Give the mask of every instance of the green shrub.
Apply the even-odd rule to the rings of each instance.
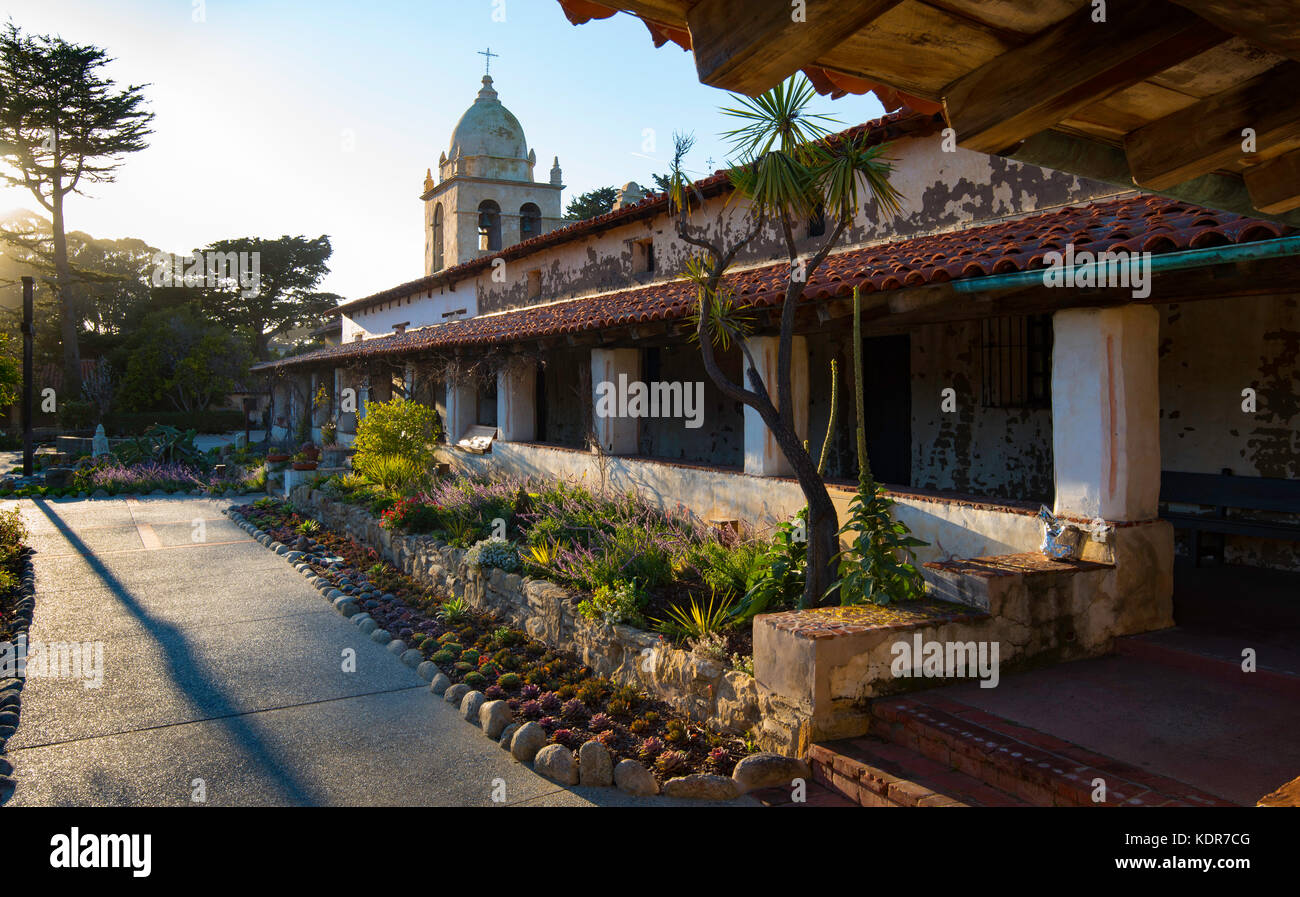
[[[386,490],[400,492],[405,492],[420,482],[427,475],[427,467],[416,459],[397,453],[358,453],[353,460],[354,467],[361,476]]]
[[[366,402],[365,415],[358,421],[353,466],[361,472],[372,456],[395,455],[408,460],[422,471],[426,470],[433,460],[436,444],[442,439],[443,429],[437,412],[430,407],[397,396],[387,403]]]
[[[646,601],[633,582],[619,581],[610,586],[601,586],[594,591],[590,597],[582,600],[577,607],[580,614],[585,618],[611,625],[622,623],[643,626],[644,620],[641,611]]]

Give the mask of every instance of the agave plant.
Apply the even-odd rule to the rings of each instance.
[[[442,603],[436,614],[437,619],[446,625],[457,625],[469,617],[469,607],[463,598],[452,598]]]

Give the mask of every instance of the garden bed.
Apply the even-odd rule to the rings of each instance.
[[[363,508],[337,501],[323,491],[305,486],[293,490],[292,502],[315,515],[328,526],[370,548],[425,587],[462,600],[474,608],[506,620],[552,648],[571,652],[596,672],[619,684],[644,690],[686,718],[743,736],[760,722],[758,685],[748,672],[731,668],[729,663],[674,646],[665,636],[581,613],[582,596],[555,583],[497,569],[472,567],[467,561],[468,552],[430,536],[407,535],[388,528]]]
[[[31,623],[34,607],[34,573],[31,561],[31,549],[25,545],[26,530],[18,510],[0,511],[0,804],[6,802],[16,789],[12,763],[5,757],[5,745],[18,726],[23,680],[18,676],[19,644],[25,638]]]
[[[393,637],[405,663],[419,665],[425,678],[446,677],[441,686],[457,699],[472,691],[482,693],[483,702],[503,701],[514,724],[535,723],[545,734],[545,745],[559,745],[573,752],[595,740],[608,754],[613,768],[622,760],[634,760],[652,771],[661,784],[693,773],[729,778],[738,762],[753,751],[752,741],[685,717],[673,705],[629,684],[601,675],[584,655],[557,649],[501,615],[472,606],[470,601],[412,577],[384,561],[382,550],[330,528],[308,513],[305,487],[296,491],[294,504],[268,498],[231,511],[265,534],[264,545],[276,546],[328,595],[337,590],[340,608],[366,615],[383,638]]]

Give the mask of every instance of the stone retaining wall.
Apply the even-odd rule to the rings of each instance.
[[[296,505],[309,509],[323,524],[370,547],[418,582],[464,599],[474,609],[496,615],[549,646],[574,653],[599,674],[621,684],[632,685],[669,704],[675,712],[730,732],[744,734],[759,723],[759,694],[754,678],[740,671],[726,669],[723,664],[673,647],[660,637],[626,625],[607,626],[589,621],[577,614],[577,599],[570,591],[550,582],[497,570],[479,571],[464,563],[465,550],[443,544],[428,536],[415,536],[387,530],[363,508],[336,501],[324,493],[304,485],[293,488],[290,497]]]

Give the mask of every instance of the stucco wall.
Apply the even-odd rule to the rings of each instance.
[[[761,530],[793,515],[805,502],[796,481],[784,478],[762,477],[692,465],[628,457],[606,456],[603,476],[610,489],[635,490],[658,507],[673,508],[682,505],[703,519],[738,519]],[[929,544],[916,552],[920,561],[1016,553],[1037,549],[1042,531],[1031,506],[1009,506],[894,492],[897,517]],[[497,442],[489,455],[476,455],[452,449],[441,450],[440,460],[449,461],[455,470],[496,475],[581,478],[597,489],[602,479],[601,465],[593,454],[583,451],[530,444]],[[830,495],[843,520],[854,492],[847,486],[832,486]]]
[[[974,494],[1050,502],[1053,494],[1052,421],[1050,408],[1012,408],[984,407],[981,394],[982,369],[980,321],[966,321],[925,326],[911,332],[913,486]],[[944,411],[942,390],[954,389],[954,410]]]
[[[1218,474],[1229,469],[1233,475],[1294,479],[1300,474],[1300,304],[1296,295],[1246,297],[1160,306],[1161,467],[1165,470]],[[1226,535],[1223,554],[1226,562],[1300,571],[1300,547],[1297,542]],[[1256,411],[1243,411],[1243,389],[1255,389]],[[1182,555],[1189,552],[1185,533],[1180,533],[1179,548]]]
[[[477,315],[478,310],[475,287],[472,281],[467,280],[458,284],[452,289],[439,288],[425,291],[412,297],[391,300],[342,317],[342,342],[350,342],[359,333],[366,339],[391,333],[395,324],[408,322],[408,330],[448,321],[443,314],[466,308],[465,317]]]

